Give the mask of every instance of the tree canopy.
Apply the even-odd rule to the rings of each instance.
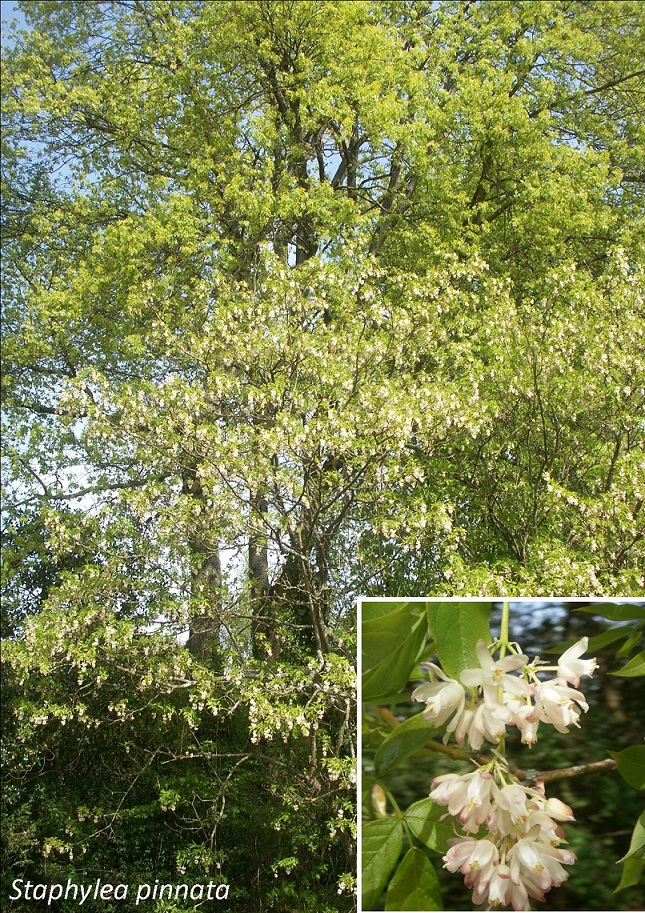
[[[160,867],[225,872],[248,909],[339,909],[352,904],[355,596],[373,594],[632,595],[644,592],[643,99],[645,19],[639,2],[408,2],[117,0],[110,2],[31,2],[20,5],[28,26],[3,55],[3,391],[6,677],[12,707],[8,784],[16,866],[35,865],[45,847],[74,870],[83,851],[89,868],[118,870],[134,853],[144,875],[156,864],[133,847],[155,845]]]

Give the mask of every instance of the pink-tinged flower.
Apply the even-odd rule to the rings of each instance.
[[[507,723],[511,721],[511,715],[507,708],[499,703],[493,707],[482,702],[477,706],[469,736],[469,741],[472,748],[477,751],[481,748],[484,737],[495,744],[505,732]]]
[[[444,867],[453,872],[460,871],[463,865],[467,863],[476,846],[478,841],[468,838],[458,837],[449,839],[450,848],[444,856]]]
[[[453,838],[449,841],[452,845],[444,857],[446,869],[453,872],[461,871],[461,873],[472,877],[465,880],[470,888],[475,880],[489,881],[494,868],[499,863],[499,849],[492,841],[485,838],[481,840],[471,840],[467,838]]]
[[[565,834],[554,819],[573,820],[571,808],[556,798],[546,799],[543,781],[538,781],[533,787],[523,786],[506,770],[496,765],[500,781],[499,785],[488,771],[478,771],[463,776],[447,775],[435,779],[432,797],[441,804],[451,803],[463,826],[469,827],[484,819],[489,831],[481,840],[460,837],[449,840],[451,848],[444,857],[445,867],[453,872],[460,871],[464,876],[466,886],[472,890],[474,904],[489,903],[489,908],[510,905],[517,911],[530,911],[530,897],[544,902],[546,890],[561,884],[569,876],[562,866],[572,864],[576,857],[571,851],[558,847]],[[478,818],[470,803],[477,800],[483,804]]]
[[[446,728],[446,733],[443,740],[446,744],[450,735],[454,730],[456,742],[462,746],[467,736],[470,741],[470,734],[472,730],[475,714],[472,709],[465,707],[461,714],[455,715]]]
[[[527,821],[532,810],[536,807],[531,794],[531,790],[525,788],[517,783],[509,783],[500,789],[497,785],[493,786],[493,796],[495,800],[495,811],[490,821],[501,834],[512,834],[517,824],[522,824]]]
[[[460,776],[455,774],[449,774],[438,777],[433,780],[433,788],[429,797],[439,805],[447,805],[449,813],[453,816],[458,818],[463,828],[469,833],[476,833],[486,821],[489,814],[491,802],[491,789],[494,780],[489,772],[478,770],[472,773]]]
[[[417,687],[412,693],[412,699],[421,702],[427,702],[423,713],[424,718],[440,727],[454,712],[459,717],[465,706],[465,691],[459,683],[445,675],[442,670],[432,664],[427,664],[428,668],[441,680],[423,684]]]
[[[537,741],[537,732],[540,720],[540,711],[534,707],[532,703],[528,703],[511,697],[504,702],[511,715],[511,721],[520,730],[522,743],[531,746]]]
[[[488,899],[490,904],[494,906],[508,906],[509,900],[509,895],[513,887],[513,883],[510,878],[510,867],[505,864],[499,864],[493,871],[488,887]],[[474,897],[475,903],[481,902]],[[486,898],[482,897],[482,900]]]
[[[516,884],[510,879],[510,886],[507,891],[507,896],[515,911],[527,911],[531,909],[530,904],[529,897],[526,886],[521,882]],[[537,895],[531,895],[540,900],[544,900],[544,894],[541,893]]]
[[[574,821],[575,819],[571,807],[555,797],[551,797],[545,801],[544,810],[548,816],[559,821]]]
[[[529,897],[535,898],[539,901],[544,902],[546,898],[544,893],[535,882],[529,876],[523,876],[518,884],[512,883],[514,887],[511,892],[511,900],[515,910],[530,911],[530,906]]]
[[[585,636],[563,653],[558,662],[558,667],[557,674],[558,678],[571,683],[577,688],[580,681],[580,676],[591,676],[597,666],[596,658],[585,660],[578,658],[588,649],[588,638]]]
[[[565,833],[558,823],[543,810],[536,809],[531,812],[525,825],[525,829],[526,833],[533,831],[537,834],[536,838],[548,844],[557,845],[565,838]]]
[[[510,861],[511,879],[517,884],[522,880],[526,884],[527,880],[534,883],[541,891],[547,891],[553,886],[560,886],[568,877],[568,873],[562,868],[562,864],[572,864],[577,859],[571,851],[551,846],[536,839],[539,834],[538,829],[532,829],[528,836],[519,840],[508,852],[507,857]]]
[[[544,782],[539,779],[532,790],[533,799],[532,808],[525,826],[527,835],[531,830],[536,834],[535,828],[539,829],[538,839],[555,846],[566,836],[557,821],[575,821],[572,810],[566,803],[554,797],[546,799],[545,795]]]
[[[468,792],[468,782],[461,775],[453,773],[442,775],[433,779],[432,784],[433,788],[429,794],[431,799],[438,805],[447,806],[451,815],[455,816],[459,814],[467,800]]]
[[[459,820],[464,830],[469,833],[475,833],[487,820],[491,805],[491,788],[494,782],[490,773],[477,771],[469,776],[467,802],[463,807],[459,815]]]
[[[539,709],[540,719],[551,724],[560,732],[568,733],[568,726],[573,725],[579,728],[578,720],[581,712],[580,708],[586,712],[589,708],[582,693],[556,681],[540,682],[535,688],[536,704],[536,709]]]
[[[482,688],[485,703],[492,709],[500,705],[499,692],[500,685],[505,692],[518,696],[528,693],[528,685],[523,679],[507,674],[528,663],[528,658],[522,654],[509,655],[496,661],[492,657],[484,641],[480,639],[477,643],[476,652],[481,667],[463,670],[460,676],[461,682],[468,688]]]

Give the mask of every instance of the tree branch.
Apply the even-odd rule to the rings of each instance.
[[[600,773],[612,773],[618,765],[614,759],[606,759],[581,765],[576,765],[571,767],[544,771],[540,771],[515,769],[514,773],[521,779],[530,782],[551,782],[581,776]]]
[[[612,773],[618,765],[614,759],[605,759],[586,764],[544,771],[530,770],[525,770],[509,765],[508,770],[519,779],[532,783],[540,781],[545,783],[592,774]],[[481,764],[485,764],[493,760],[489,755],[480,753],[470,753],[463,749],[451,746],[429,739],[422,747],[427,750],[444,754],[456,760],[466,760]],[[385,707],[370,705],[375,713],[394,730],[400,725],[400,721]]]

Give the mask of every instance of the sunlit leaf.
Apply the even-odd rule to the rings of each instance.
[[[460,673],[465,669],[479,666],[476,654],[476,647],[478,640],[482,639],[488,644],[491,639],[489,621],[491,604],[479,602],[428,602],[429,625],[436,643],[437,651],[442,667],[451,677],[458,679]]]
[[[641,881],[643,870],[645,863],[645,859],[629,858],[623,864],[623,870],[621,880],[614,893],[637,884]]]
[[[586,606],[574,609],[574,611],[601,616],[610,620],[616,621],[637,620],[645,620],[645,605],[627,604],[598,603],[590,606]]]
[[[626,861],[633,858],[641,860],[645,857],[645,810],[637,821],[633,831],[628,852],[618,861]]]
[[[620,669],[612,672],[610,674],[623,677],[639,677],[645,675],[645,651],[643,651],[630,659],[628,663]]]
[[[369,618],[369,603],[362,604],[368,606],[368,618],[362,624],[363,663],[362,696],[364,701],[374,701],[398,691],[406,684],[426,641],[427,629],[424,604],[412,602],[393,603],[393,611]]]
[[[625,642],[616,653],[616,659],[622,659],[629,655],[633,648],[639,644],[643,637],[641,624],[639,625],[632,635]]]
[[[439,820],[446,815],[446,809],[436,804],[431,799],[427,798],[416,802],[409,806],[405,813],[405,820],[415,837],[427,847],[442,854],[448,850],[448,838],[455,835],[452,828],[446,821]]]

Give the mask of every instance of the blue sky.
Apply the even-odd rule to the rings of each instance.
[[[3,20],[8,20],[17,19],[24,27],[24,18],[22,14],[18,9],[15,0],[0,0],[1,10],[0,18]],[[3,23],[2,32],[2,43],[4,46],[6,37],[4,24]]]

